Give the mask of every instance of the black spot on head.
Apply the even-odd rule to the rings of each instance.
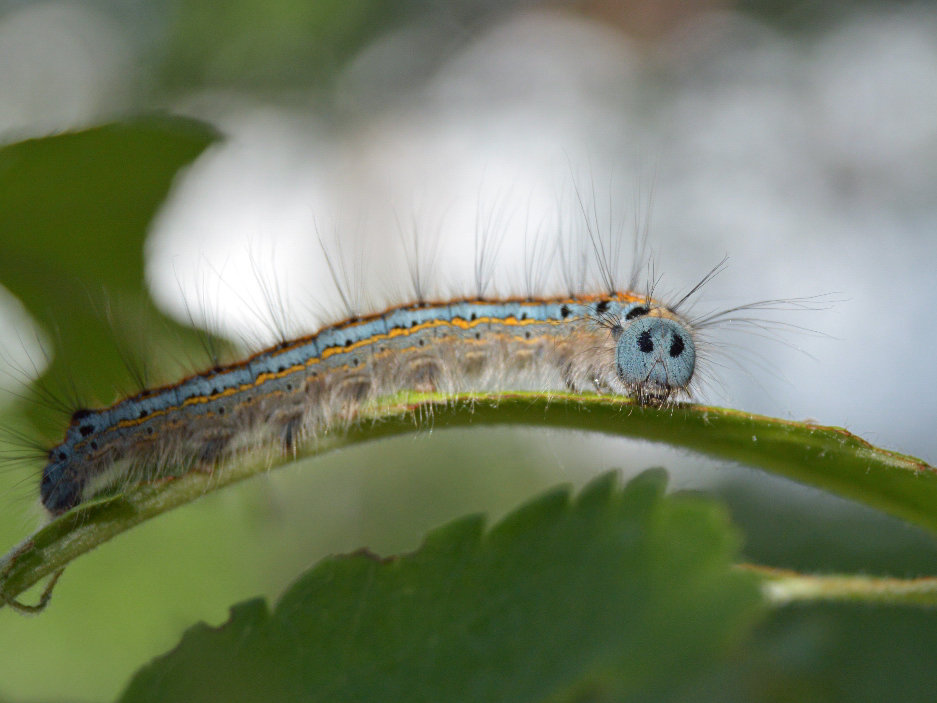
[[[418,324],[416,320],[412,320],[410,324],[410,327],[414,327]]]
[[[94,427],[91,425],[83,425],[78,429],[83,437],[87,437],[89,435],[94,431]]]
[[[477,317],[476,313],[473,312],[470,317],[470,321],[474,321],[478,318]]]
[[[561,316],[564,319],[568,317],[571,313],[570,309],[567,305],[563,305],[560,310]]]
[[[352,345],[353,341],[350,339],[346,339],[344,345],[345,347],[349,347]]]
[[[644,353],[651,353],[654,349],[654,345],[649,331],[646,330],[640,334],[637,341],[638,348]]]
[[[522,313],[520,317],[520,320],[526,320],[527,318],[527,313]]]
[[[601,314],[605,312],[608,308],[610,304],[609,301],[599,301],[595,306],[595,310],[597,314]]]
[[[92,411],[88,409],[78,409],[73,413],[71,417],[71,421],[74,422],[78,421],[92,414]]]
[[[148,411],[142,409],[138,415],[138,419],[142,419],[148,416]]]
[[[669,351],[669,355],[673,358],[679,357],[683,352],[685,348],[685,344],[683,339],[679,334],[674,334]]]
[[[60,451],[58,454],[58,458],[60,461],[64,461],[67,459],[67,455],[64,451]]]
[[[643,306],[636,306],[627,313],[625,317],[626,320],[631,320],[635,318],[647,315],[649,311],[647,307]]]

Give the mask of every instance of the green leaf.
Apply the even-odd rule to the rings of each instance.
[[[321,84],[327,81],[358,51],[372,41],[377,34],[413,15],[419,4],[404,0],[318,0],[314,3],[303,0],[233,0],[219,4],[207,4],[191,0],[181,0],[175,3],[174,21],[169,29],[169,46],[163,73],[167,82],[177,87],[203,83],[258,88],[267,91],[273,88],[308,83]]]
[[[417,553],[383,560],[365,552],[325,560],[298,580],[271,613],[262,599],[234,606],[229,622],[217,629],[199,624],[188,631],[176,649],[138,672],[121,700],[126,701],[378,701],[435,701],[646,700],[720,657],[759,610],[757,580],[730,567],[739,543],[722,509],[708,501],[690,496],[664,497],[666,474],[656,469],[639,476],[621,491],[612,473],[593,482],[572,502],[568,490],[553,491],[512,514],[486,534],[480,517],[462,519],[431,533]]]
[[[163,202],[177,171],[197,157],[218,135],[212,128],[194,121],[172,118],[148,118],[13,144],[0,148],[0,279],[51,337],[53,364],[45,384],[54,391],[75,385],[89,396],[86,401],[111,402],[117,381],[127,375],[125,356],[150,359],[162,340],[171,340],[171,348],[193,349],[204,335],[170,322],[156,310],[144,289],[143,241],[158,206]],[[132,334],[118,342],[104,312],[134,322],[141,334],[135,349],[128,349]]]

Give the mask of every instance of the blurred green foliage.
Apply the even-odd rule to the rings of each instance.
[[[236,0],[224,3],[179,2],[175,4],[170,31],[167,58],[163,69],[167,85],[181,87],[203,84],[270,90],[296,84],[325,83],[347,59],[370,40],[409,13],[411,2],[390,2],[386,0],[325,0],[314,2],[303,0],[274,0],[265,4],[259,13],[256,0]]]
[[[174,323],[157,312],[144,288],[143,244],[151,219],[167,194],[177,170],[198,156],[217,136],[212,129],[201,123],[156,118],[106,126],[71,134],[16,143],[0,149],[0,282],[23,303],[34,320],[53,338],[52,364],[43,381],[50,392],[70,400],[74,396],[97,402],[111,402],[118,380],[127,377],[128,359],[156,359],[159,345],[187,354],[200,347],[205,335]],[[60,431],[61,417],[50,417],[46,407],[26,407],[34,422],[54,421],[54,431]],[[100,340],[114,337],[110,324],[138,332],[125,334],[118,344],[102,345]]]

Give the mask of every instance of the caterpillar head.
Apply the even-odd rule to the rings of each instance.
[[[688,324],[666,308],[660,307],[649,308],[634,308],[612,331],[615,341],[615,359],[618,378],[632,394],[642,402],[663,402],[676,393],[686,392],[694,374],[696,359],[696,349],[692,332]]]

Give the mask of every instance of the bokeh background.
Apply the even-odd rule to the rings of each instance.
[[[700,399],[778,416],[842,425],[878,444],[935,461],[937,246],[937,6],[931,3],[674,1],[490,2],[483,0],[237,0],[219,5],[192,0],[0,3],[0,140],[7,143],[156,111],[207,120],[225,135],[181,175],[152,226],[146,248],[149,292],[167,313],[186,323],[189,315],[238,342],[270,339],[263,292],[275,281],[288,326],[305,329],[343,314],[319,241],[348,274],[348,288],[363,309],[402,298],[410,288],[405,243],[420,240],[430,288],[440,294],[470,291],[476,231],[500,241],[494,283],[505,294],[520,287],[531,239],[560,230],[582,233],[581,200],[603,231],[621,231],[627,255],[633,234],[647,227],[660,291],[675,294],[690,287],[728,254],[727,269],[700,292],[698,313],[764,299],[822,296],[805,310],[765,312],[766,327],[714,336],[716,355]],[[745,557],[790,568],[913,575],[937,572],[937,549],[929,536],[878,513],[759,473],[640,443],[576,434],[479,430],[425,433],[302,464],[228,490],[137,529],[70,566],[47,613],[28,620],[0,610],[0,700],[103,700],[114,697],[137,667],[174,644],[185,627],[200,619],[220,624],[230,604],[253,595],[277,596],[301,570],[326,554],[366,546],[382,554],[413,549],[426,529],[471,511],[500,515],[541,489],[562,481],[578,484],[612,466],[630,475],[652,464],[670,468],[675,488],[706,490],[725,499],[746,537]],[[699,689],[719,700],[921,699],[934,689],[928,653],[937,647],[937,621],[931,613],[807,608],[773,616],[733,662]],[[11,546],[37,525],[35,466],[4,469],[0,537]],[[13,352],[36,334],[10,298],[2,324]],[[560,284],[556,269],[543,267],[545,288]],[[5,412],[18,412],[11,394]]]

